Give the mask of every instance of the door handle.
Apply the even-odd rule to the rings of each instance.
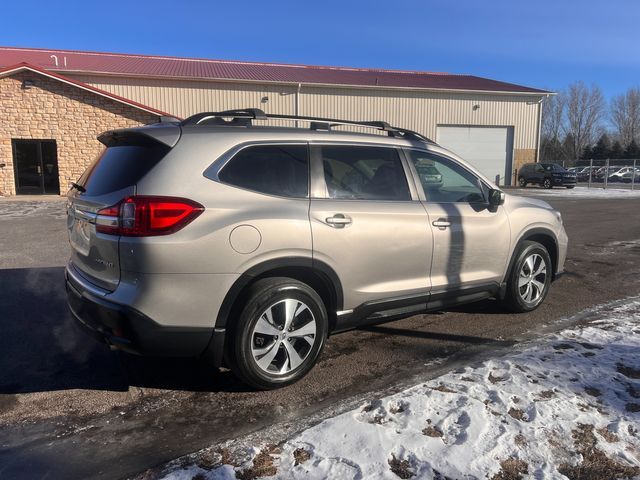
[[[352,219],[349,217],[338,213],[331,217],[326,217],[325,222],[330,226],[337,228],[343,228],[347,225],[352,224]]]
[[[432,222],[432,225],[439,228],[441,230],[445,230],[446,228],[451,226],[451,222],[448,219],[444,218],[439,218],[439,219]]]

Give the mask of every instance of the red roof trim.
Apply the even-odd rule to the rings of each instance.
[[[145,111],[160,116],[173,116],[173,115],[125,98],[97,88],[74,79],[40,68],[25,62],[6,67],[0,69],[0,77],[27,70],[55,79],[113,100]]]
[[[301,65],[293,64],[202,59],[161,56],[74,51],[70,50],[35,49],[12,47],[0,47],[0,64],[14,64],[21,61],[67,75],[79,74],[112,75],[123,77],[169,78],[184,80],[194,80],[244,82],[262,82],[272,84],[295,84],[346,87],[376,87],[380,89],[409,89],[414,90],[480,92],[484,93],[546,95],[552,92],[471,75],[395,70]]]
[[[466,74],[460,74],[436,71],[402,70],[398,69],[370,68],[329,65],[315,65],[298,63],[276,62],[265,62],[241,60],[213,59],[198,57],[181,57],[169,55],[159,55],[111,52],[103,52],[88,50],[60,49],[51,49],[24,47],[4,47],[0,46],[0,50],[31,51],[46,53],[61,54],[81,54],[103,56],[137,58],[141,58],[161,60],[170,60],[200,62],[264,66],[321,69],[337,70],[361,72],[377,72],[388,73],[411,74],[455,76],[463,76]]]

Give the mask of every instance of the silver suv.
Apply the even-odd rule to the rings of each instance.
[[[66,270],[67,299],[74,316],[97,337],[120,350],[141,354],[207,357],[217,366],[227,365],[250,386],[265,389],[283,386],[299,379],[313,367],[329,334],[493,296],[514,312],[532,311],[545,299],[552,280],[562,271],[568,243],[560,214],[542,201],[507,195],[457,156],[416,133],[379,122],[355,122],[265,114],[257,109],[198,114],[181,122],[170,119],[158,124],[103,133],[98,139],[107,147],[68,193],[68,226],[72,255]],[[296,128],[254,125],[262,121],[296,122]],[[344,126],[375,130],[369,134],[337,131]]]

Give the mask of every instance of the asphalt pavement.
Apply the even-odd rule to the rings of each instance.
[[[357,395],[402,387],[408,380],[448,366],[451,360],[473,362],[479,353],[508,347],[527,333],[598,304],[640,293],[640,199],[573,199],[569,197],[543,198],[561,211],[570,240],[566,274],[555,283],[545,303],[534,312],[518,315],[504,313],[492,300],[406,319],[330,337],[319,364],[299,383],[277,391],[252,393],[227,372],[214,373],[195,360],[134,357],[108,350],[77,329],[66,309],[63,273],[68,254],[63,201],[0,201],[0,474],[0,478],[121,478],[200,448],[280,422],[295,424],[302,418]],[[535,195],[537,189],[527,189],[526,194]]]

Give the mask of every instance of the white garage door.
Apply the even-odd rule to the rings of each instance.
[[[509,183],[511,172],[512,139],[511,127],[447,126],[437,126],[437,143],[451,150],[475,167],[493,182],[497,174],[501,176],[500,184]]]

